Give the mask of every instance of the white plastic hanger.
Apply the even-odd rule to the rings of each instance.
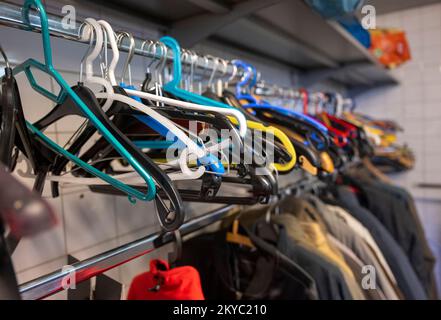
[[[46,178],[47,181],[56,181],[64,184],[83,185],[107,185],[107,183],[101,179],[97,178],[85,178],[74,176],[71,172],[60,175],[48,175]],[[130,172],[112,176],[115,179],[128,184],[141,186],[145,185],[145,181],[135,172]],[[33,172],[33,168],[28,158],[27,158],[20,154],[17,160],[17,164],[23,162],[27,165],[23,168],[21,167],[17,169],[17,174],[21,177],[35,179],[35,175]],[[207,148],[207,151],[211,153],[222,152],[223,149],[229,147],[229,140],[225,140],[218,144]],[[177,172],[167,174],[172,181],[193,180],[192,176]],[[164,165],[159,165],[160,168],[164,170],[171,167],[179,167],[179,163],[183,159],[176,159]],[[197,157],[193,154],[187,158],[190,161],[195,161]]]
[[[84,82],[101,85],[105,87],[106,91],[95,94],[96,98],[101,98],[108,99],[104,105],[110,105],[114,101],[120,101],[153,118],[165,127],[183,143],[188,147],[188,155],[195,154],[197,158],[203,158],[207,153],[192,140],[170,120],[149,107],[129,97],[119,94],[115,94],[112,85],[112,81],[116,86],[116,81],[114,71],[117,61],[119,58],[119,53],[114,33],[110,26],[107,22],[103,21],[98,22],[88,17],[85,21],[95,30],[96,38],[95,47],[86,59],[85,64],[85,77]],[[105,79],[93,76],[93,62],[99,55],[103,46],[103,42],[102,27],[107,33],[107,37],[113,50],[113,57],[107,72],[110,82]],[[189,179],[197,179],[203,175],[206,167],[200,166],[196,170],[192,170],[186,165],[186,161],[181,160],[180,162],[182,171]],[[83,34],[86,39],[90,34]],[[184,152],[181,157],[185,156]]]
[[[245,116],[238,110],[200,105],[176,100],[135,90],[125,89],[124,90],[131,95],[143,97],[151,100],[192,110],[213,113],[219,113],[234,117],[243,124],[238,128],[242,129],[242,134],[246,134],[247,125]],[[129,41],[132,45],[129,49],[129,56],[124,66],[123,74],[125,70],[130,71],[130,61],[133,56],[134,50],[134,39],[130,34],[126,33],[120,34],[117,40],[110,24],[103,20],[97,22],[102,25],[108,37],[113,54],[113,58],[110,64],[107,72],[110,82],[116,84],[115,69],[117,64],[115,61],[119,58],[118,39],[120,42],[124,36],[128,37]],[[168,162],[168,164],[179,164],[183,173],[188,175],[190,172],[188,168],[184,164],[187,152],[183,150],[179,160]],[[223,143],[215,150],[222,153],[223,149],[229,148],[231,144],[231,140],[227,139],[227,143]],[[161,43],[158,43],[164,47],[161,50],[164,56],[159,65],[165,66],[166,54],[167,53],[166,46]],[[196,160],[195,158],[188,154],[190,160]],[[199,170],[200,175],[204,173]],[[127,96],[123,96],[126,100]]]
[[[217,113],[235,117],[239,124],[239,132],[241,137],[245,137],[247,130],[247,125],[245,116],[239,110],[207,106],[186,102],[148,93],[131,89],[124,89],[130,95],[163,103],[169,105],[191,110],[208,112],[209,113]],[[112,85],[117,85],[115,74],[116,65],[119,58],[119,51],[113,30],[107,22],[103,20],[99,20],[98,23],[102,25],[106,30],[113,54],[113,58],[108,68],[108,72],[109,80]],[[124,69],[129,68],[129,66],[125,67]]]

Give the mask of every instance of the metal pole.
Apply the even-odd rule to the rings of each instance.
[[[23,300],[32,300],[41,299],[63,290],[63,280],[68,279],[70,274],[75,273],[75,282],[78,283],[84,281],[104,272],[150,252],[173,241],[173,236],[170,232],[165,234],[153,234],[132,242],[113,249],[72,265],[73,268],[61,269],[33,280],[21,285],[19,289]],[[186,235],[210,225],[234,213],[233,209],[238,207],[232,205],[218,209],[199,217],[194,218],[183,224],[180,229],[181,235]]]
[[[22,18],[21,7],[16,5],[0,2],[0,24],[7,26],[30,31],[28,27],[23,21]],[[75,29],[68,29],[63,27],[62,20],[60,17],[52,14],[48,14],[48,23],[51,36],[79,42],[88,43],[81,40],[79,36],[79,31],[81,22],[77,22]],[[198,55],[197,60],[194,64],[194,68],[199,70],[212,71],[216,69],[220,71],[218,66],[213,59],[208,59]],[[160,53],[147,52],[146,45],[142,51],[141,50],[142,43],[147,39],[135,38],[135,54],[138,55],[159,59],[160,57]],[[37,32],[41,32],[40,27],[40,17],[34,13],[30,13],[30,22],[32,27],[32,31]],[[235,71],[231,63],[229,63],[226,69],[225,78],[233,75]],[[127,44],[123,43],[119,46],[121,51],[128,52],[129,48]],[[170,64],[173,60],[172,51],[168,49],[167,60]],[[191,61],[185,59],[181,62],[186,66],[191,66]],[[240,71],[236,76],[240,76]]]

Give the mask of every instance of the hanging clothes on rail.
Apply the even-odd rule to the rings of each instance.
[[[361,205],[353,189],[346,186],[338,186],[336,189],[337,202],[325,200],[334,204],[340,205],[346,209],[359,221],[368,229],[387,261],[397,281],[398,286],[402,292],[406,299],[424,300],[427,299],[427,295],[410,262],[404,251],[382,223],[368,210]]]
[[[387,229],[404,251],[408,257],[415,271],[424,287],[430,299],[436,299],[437,296],[435,278],[433,272],[435,259],[429,247],[419,218],[412,198],[406,191],[401,188],[373,179],[362,170],[358,170],[348,174],[349,182],[361,191],[357,195],[362,205],[378,218],[379,220]]]
[[[283,229],[277,230],[271,225],[257,223],[246,228],[242,226],[240,230],[252,239],[253,248],[241,246],[226,242],[227,229],[223,229],[217,232],[202,235],[191,239],[184,243],[182,260],[178,264],[194,266],[200,272],[203,290],[207,300],[220,299],[251,300],[265,299],[302,300],[315,300],[321,298],[314,278],[310,276],[310,271],[298,265],[294,257],[293,245]],[[350,296],[346,287],[342,289],[346,297]],[[306,257],[305,252],[300,252],[298,256]],[[335,288],[335,291],[340,292],[340,288]],[[341,298],[335,293],[334,298]],[[323,269],[322,272],[333,272]]]

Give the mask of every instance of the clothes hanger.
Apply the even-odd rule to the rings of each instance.
[[[14,108],[15,104],[8,93],[8,88],[12,88],[9,83],[12,79],[12,69],[9,64],[9,61],[6,54],[0,44],[0,50],[5,62],[4,76],[1,80],[2,94],[0,114],[1,115],[0,130],[0,160],[10,171],[13,166],[13,149],[15,141],[15,112]]]
[[[302,168],[315,175],[317,174],[317,169],[320,165],[319,155],[317,155],[300,141],[297,139],[293,138],[291,129],[287,129],[292,127],[290,124],[286,125],[286,117],[281,116],[282,120],[281,121],[283,125],[277,124],[272,117],[267,117],[268,113],[262,113],[262,116],[259,118],[254,115],[247,112],[242,107],[242,105],[233,93],[228,91],[224,91],[224,98],[226,102],[235,106],[236,108],[244,110],[248,119],[248,123],[250,127],[254,127],[254,122],[258,126],[262,126],[261,121],[268,121],[263,124],[269,128],[277,128],[276,137],[279,131],[284,137],[288,137],[290,144],[294,147],[295,153],[294,155],[299,157],[299,162]],[[285,167],[275,165],[275,168],[280,172],[290,172],[290,163]],[[288,151],[289,147],[287,147]]]
[[[250,82],[249,88],[255,85],[256,81],[256,77],[252,77],[254,67],[242,61],[238,60],[234,60],[234,62],[238,67],[245,70],[244,75],[241,81],[236,84],[236,95],[239,100],[245,100],[251,102],[243,106],[244,108],[249,109],[270,109],[278,112],[284,115],[307,123],[323,133],[323,134],[327,134],[327,129],[322,125],[310,117],[306,115],[281,107],[271,105],[266,102],[258,103],[255,98],[251,95],[247,93],[243,93],[243,86]]]
[[[316,175],[319,173],[319,168],[322,168],[321,161],[322,155],[304,144],[303,139],[299,139],[297,134],[291,130],[297,126],[293,122],[288,120],[285,116],[270,112],[270,113],[260,110],[256,113],[260,115],[260,119],[263,119],[275,126],[283,130],[290,138],[300,156],[299,159],[300,166],[305,170],[311,174]],[[247,101],[256,101],[255,96],[241,93],[238,97]],[[241,62],[237,62],[237,65],[250,70],[255,73],[255,71],[252,66],[245,65]],[[248,80],[246,79],[241,80],[243,86]],[[250,87],[256,82],[252,81]],[[324,158],[326,162],[329,158]],[[326,168],[330,169],[329,164]],[[311,130],[316,128],[310,127]],[[331,170],[333,170],[332,166]]]
[[[272,192],[275,187],[273,186],[277,184],[273,181],[268,182],[262,177],[255,177],[252,179],[250,184],[260,186],[254,197],[252,198],[241,200],[241,201],[249,203],[250,202],[255,203],[258,201],[264,201],[265,198],[267,198],[269,193]],[[223,204],[226,200],[228,204],[232,200],[227,197],[223,197],[225,198],[222,198]],[[199,197],[199,192],[197,195],[193,194],[188,195],[191,197]],[[100,187],[100,190],[104,190],[106,186],[102,186],[104,187]],[[107,188],[109,192],[114,192],[114,190],[109,190],[109,188]],[[183,198],[187,195],[183,194]],[[210,200],[208,197],[207,201]],[[111,72],[108,73],[111,74]]]
[[[174,243],[174,250],[173,252],[168,254],[168,261],[171,268],[175,267],[177,262],[181,259],[182,255],[183,242],[181,233],[178,228],[178,230],[173,231]]]
[[[98,119],[69,86],[53,66],[47,16],[44,8],[39,0],[26,0],[23,9],[23,19],[30,28],[29,11],[32,6],[39,11],[45,63],[41,63],[33,59],[29,59],[12,70],[14,75],[23,72],[25,73],[32,88],[39,93],[57,103],[61,103],[69,96],[74,102],[98,129],[135,168],[144,179],[149,189],[146,194],[142,193],[128,186],[97,170],[88,164],[82,161],[75,156],[69,153],[47,137],[33,125],[27,124],[30,131],[57,153],[61,154],[94,175],[99,177],[123,191],[129,195],[131,199],[136,198],[143,200],[149,200],[153,199],[156,189],[153,181],[149,175],[120,143]],[[61,89],[57,96],[42,87],[37,83],[32,73],[31,68],[36,68],[52,77],[57,82]]]
[[[199,191],[192,188],[191,190],[183,189],[178,189],[184,201],[237,204],[254,204],[260,201],[264,201],[277,190],[277,181],[270,171],[265,171],[265,168],[254,163],[251,164],[241,163],[244,158],[242,150],[239,156],[234,151],[230,160],[231,168],[237,171],[238,176],[224,175],[221,180],[217,176],[211,175],[204,175],[201,180],[202,184]],[[214,117],[207,114],[203,114],[195,116],[195,114],[177,110],[167,110],[167,113],[173,120],[176,116],[184,119],[195,119],[212,124],[219,130],[228,130],[233,133],[235,130],[231,123],[226,118],[219,114]],[[248,185],[252,187],[251,195],[246,195],[242,197],[234,197],[216,196],[222,183],[233,183],[238,186]],[[106,186],[93,186],[94,190],[99,190],[103,192],[113,192]],[[233,140],[238,142],[241,151],[243,147],[241,144],[240,136],[238,134]],[[100,149],[91,150],[92,154],[104,153]],[[105,154],[104,158],[112,158],[113,154]],[[256,159],[260,155],[253,155],[252,160]],[[211,151],[212,147],[218,146],[216,145],[207,148]],[[256,175],[256,169],[261,170]],[[263,163],[263,161],[257,161],[257,163]],[[222,143],[227,142],[225,139]],[[254,152],[252,150],[247,152]]]
[[[182,201],[177,191],[173,186],[167,175],[130,142],[108,118],[104,112],[96,99],[90,90],[80,84],[71,91],[80,93],[87,103],[87,108],[96,118],[117,140],[126,150],[129,150],[131,157],[128,162],[133,166],[134,160],[142,170],[148,170],[153,173],[154,182],[152,179],[153,185],[156,191],[156,184],[161,187],[162,191],[170,201],[170,205],[167,207],[159,196],[155,196],[156,192],[153,195],[157,206],[157,214],[162,227],[166,230],[173,230],[179,227],[184,222],[184,214]],[[67,96],[67,103],[75,104],[71,96]],[[128,185],[113,177],[112,179],[122,185]],[[142,194],[138,189],[128,186],[128,188],[135,190],[138,194]],[[87,163],[80,159],[75,163]],[[139,172],[139,169],[135,167],[135,172]],[[109,144],[114,148],[116,149],[114,144]],[[94,168],[97,172],[101,171]],[[99,38],[99,32],[96,37]],[[117,186],[112,184],[113,188]],[[81,164],[79,167],[84,168]]]
[[[189,138],[169,120],[161,115],[153,109],[143,105],[139,101],[133,100],[138,105],[134,105],[138,111],[146,113],[150,117],[138,117],[138,119],[150,126],[163,135],[167,136],[168,140],[178,139],[186,145],[197,149],[197,152],[190,150],[189,154],[196,153],[200,158],[205,157],[204,162],[211,166],[209,170],[222,174],[224,171],[218,160],[210,155],[205,155],[201,156],[204,152],[200,147]],[[119,51],[113,30],[109,24],[105,20],[100,20],[99,23],[107,34],[113,53],[113,58],[107,72],[110,81],[112,85],[116,86],[115,71],[116,65],[119,58]],[[205,168],[202,166],[198,167],[195,171],[190,170],[183,160],[179,161],[184,175],[186,175],[185,180],[190,178],[197,179],[205,172]],[[130,40],[131,46],[128,58],[128,62],[126,62],[125,66],[129,66],[134,52],[134,41]],[[132,99],[122,95],[117,95],[117,101],[123,102],[130,105],[129,100]],[[115,101],[115,97],[112,93],[109,97],[105,97]],[[98,93],[97,96],[105,98],[103,93]],[[134,94],[128,89],[124,91],[128,94]],[[153,95],[149,97],[156,99],[157,96]],[[127,33],[123,35],[127,35],[133,39],[130,34]],[[94,57],[90,58],[93,62]],[[86,72],[88,69],[86,66]],[[172,128],[175,130],[170,130]]]
[[[198,104],[184,102],[169,98],[155,95],[140,91],[129,88],[127,88],[126,92],[131,95],[147,99],[164,103],[169,105],[183,108],[193,110],[203,111],[210,112],[216,112],[232,116],[236,118],[240,125],[240,132],[243,137],[246,132],[246,124],[245,119],[242,113],[236,110],[226,110],[223,108],[219,108],[207,106],[202,106]],[[114,73],[116,65],[116,63],[109,65],[109,77],[112,84],[115,85],[116,81],[114,77]],[[128,37],[131,44],[130,48],[131,47],[134,51],[134,41],[133,36],[127,33],[124,33],[118,38],[120,42],[124,36]],[[129,54],[129,57],[124,66],[123,73],[123,77],[126,69],[130,72],[130,61],[133,55]],[[113,31],[106,21],[98,21],[105,26],[109,33]],[[180,62],[180,58],[174,62]],[[164,54],[167,55],[165,50]],[[122,78],[121,82],[123,82],[123,78]]]
[[[202,105],[173,99],[161,96],[154,95],[147,92],[140,91],[131,89],[126,89],[126,92],[131,95],[142,98],[154,101],[158,101],[166,104],[191,110],[210,112],[216,112],[234,117],[237,121],[239,126],[239,131],[242,137],[244,137],[246,133],[247,127],[246,120],[244,116],[240,111],[230,108],[220,108],[217,106]],[[179,60],[177,60],[173,63],[175,63]]]
[[[290,121],[289,128],[293,125],[298,126],[311,129],[306,131],[313,131],[309,138],[312,140],[317,140],[317,144],[323,149],[326,149],[329,143],[328,140],[327,128],[312,118],[282,107],[272,106],[265,102],[257,103],[255,97],[247,93],[242,93],[242,87],[246,85],[250,81],[255,82],[251,76],[251,74],[253,67],[239,60],[235,60],[234,63],[239,67],[245,70],[243,78],[236,84],[236,96],[238,100],[244,100],[252,102],[243,106],[243,107],[257,115],[260,119],[265,118],[268,120],[267,114],[271,115],[270,119],[279,117],[281,121]],[[312,162],[310,158],[309,162]]]
[[[137,101],[132,98],[121,94],[115,93],[112,85],[117,86],[116,80],[114,74],[114,67],[119,59],[119,53],[115,37],[113,31],[107,22],[100,20],[99,23],[107,33],[107,37],[111,45],[113,57],[107,72],[110,80],[110,82],[102,78],[94,77],[93,72],[92,62],[97,58],[102,47],[102,36],[96,41],[95,48],[85,61],[86,69],[85,83],[92,83],[106,86],[106,92],[95,93],[96,98],[108,99],[106,103],[110,101],[119,101],[153,118],[169,131],[169,139],[178,139],[189,148],[189,154],[195,153],[199,159],[206,156],[204,150],[200,147],[181,130],[177,127],[171,121],[154,110]],[[191,174],[196,179],[202,175],[205,170],[202,166],[193,171],[186,167],[180,168],[188,174]],[[93,19],[87,18],[88,22],[96,29],[98,34],[102,33],[101,29]],[[182,160],[180,163],[185,164]]]
[[[34,183],[33,190],[40,194],[42,193],[46,176],[50,166],[56,155],[52,151],[35,139],[32,139],[27,127],[22,107],[18,85],[14,77],[12,68],[10,66],[6,55],[0,45],[0,51],[5,59],[6,67],[4,76],[1,80],[2,93],[0,103],[1,122],[0,139],[0,161],[12,172],[14,170],[19,154],[19,149],[27,158],[33,171],[35,179]],[[16,148],[14,151],[14,144]]]
[[[275,162],[270,165],[278,172],[288,173],[293,169],[296,163],[297,159],[296,151],[293,145],[286,135],[283,132],[276,128],[262,124],[260,120],[252,121],[257,119],[251,118],[249,113],[243,110],[247,118],[247,125],[249,129],[254,130],[251,132],[260,131],[272,137],[276,137],[282,144],[281,145],[272,139],[269,140],[262,137],[263,143],[270,144],[275,151],[273,156],[277,155],[280,162]],[[220,79],[219,87],[221,92],[223,87],[221,78],[225,75],[228,68],[228,63],[221,59],[213,58],[215,62],[213,70],[211,74],[207,85],[207,89],[204,94],[214,100],[221,101],[221,97],[214,93],[212,86],[215,81],[215,75],[219,64],[224,66]],[[237,73],[237,68],[233,63],[233,74],[228,81],[235,77],[235,73]],[[242,106],[237,107],[227,100],[226,103],[240,110]],[[235,124],[234,118],[230,120]]]
[[[244,116],[240,112],[236,110],[230,109],[224,109],[213,107],[208,107],[187,103],[183,103],[178,101],[177,105],[181,107],[183,106],[187,109],[194,110],[201,110],[205,112],[212,112],[210,113],[216,112],[224,114],[229,115],[235,116],[241,123],[240,127],[246,130],[246,124]],[[143,92],[131,90],[127,90],[126,89],[127,93],[135,95],[144,98],[151,98],[153,95]],[[172,102],[171,99],[163,98],[161,102]],[[156,96],[152,97],[156,100]],[[242,130],[242,135],[245,132]],[[130,42],[134,44],[133,40]],[[142,119],[145,121],[148,119]],[[150,143],[149,146],[153,146]],[[166,55],[166,52],[163,53]]]
[[[232,226],[232,230],[227,232],[226,235],[226,240],[227,242],[236,244],[254,249],[255,247],[252,242],[250,238],[246,236],[239,233],[239,225],[240,223],[238,218],[237,218],[233,221]]]
[[[295,161],[297,157],[297,148],[295,144],[291,141],[285,146],[277,141],[273,141],[265,140],[263,136],[262,138],[266,141],[262,142],[274,145],[270,148],[274,150],[274,159],[275,161],[273,165],[276,170],[281,174],[288,173],[295,167]],[[247,119],[247,124],[250,129],[252,135],[255,129],[259,129],[265,132],[271,130],[272,126],[270,126],[266,123],[262,123],[262,121],[256,117],[243,110],[245,115]],[[228,91],[224,90],[222,98],[224,102],[240,110],[241,108],[240,102],[236,99],[234,94]],[[276,138],[280,141],[286,141],[283,137],[287,135],[283,132],[279,131],[273,131]],[[287,151],[291,148],[288,144],[292,144],[294,148],[291,154]],[[293,164],[289,162],[294,162]]]
[[[297,161],[297,157],[295,149],[288,137],[281,131],[275,128],[269,126],[263,125],[259,119],[253,117],[247,112],[243,110],[247,120],[246,122],[249,129],[264,132],[268,135],[276,137],[282,144],[285,149],[284,151],[281,150],[279,145],[271,141],[264,139],[265,143],[269,143],[275,148],[277,148],[276,152],[280,160],[283,159],[283,162],[276,162],[271,165],[279,172],[286,173],[290,172],[294,167]],[[213,91],[208,90],[203,94],[209,96],[214,100],[216,99],[220,100],[221,98],[215,95]],[[234,101],[229,101],[228,98],[224,101],[234,108],[241,110],[240,102],[236,106]],[[209,80],[208,85],[212,84],[214,81],[214,76],[217,64],[216,63]],[[233,74],[228,81],[234,78],[237,71],[237,66],[233,70]],[[231,119],[234,124],[237,124],[235,120]],[[225,72],[226,74],[227,67],[225,67]]]
[[[186,91],[179,87],[182,77],[182,69],[180,59],[181,54],[181,50],[179,45],[177,41],[173,38],[168,36],[164,36],[159,40],[172,49],[173,53],[174,60],[173,67],[173,79],[164,85],[164,89],[179,98],[195,103],[203,105],[218,107],[223,108],[231,108],[230,106],[221,102],[213,100],[203,96],[190,92]]]
[[[110,78],[114,78],[114,72],[112,71],[107,72]],[[111,30],[109,25],[108,24],[104,24],[104,22],[102,22],[103,26],[105,26],[107,30]],[[111,65],[116,65],[116,63],[114,63],[115,58],[112,60]],[[114,53],[114,57],[116,57],[117,57],[118,53]],[[108,35],[110,39],[112,33],[109,33]],[[86,71],[92,69],[87,67],[86,67]],[[85,61],[92,60],[89,56],[87,60]],[[189,174],[187,174],[187,178],[188,178]],[[112,46],[113,48],[116,46]],[[179,163],[177,164],[182,164],[180,163]],[[98,40],[97,42],[99,42]],[[120,98],[119,100],[121,100]],[[94,154],[96,154],[95,152]],[[112,41],[111,42],[112,44]]]

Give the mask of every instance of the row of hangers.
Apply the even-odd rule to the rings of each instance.
[[[40,0],[26,0],[23,7],[23,20],[30,28],[29,13],[31,8],[37,9],[40,15],[44,62],[29,59],[13,68],[8,63],[6,54],[1,50],[6,62],[5,74],[2,80],[0,159],[12,172],[20,159],[25,160],[29,168],[20,174],[35,179],[34,189],[41,194],[45,181],[51,181],[52,196],[58,196],[60,185],[85,185],[94,192],[127,195],[130,201],[155,201],[158,219],[164,231],[175,231],[185,220],[183,201],[194,201],[233,204],[247,204],[266,203],[278,193],[277,176],[297,170],[303,170],[322,179],[333,179],[340,168],[355,159],[372,153],[372,141],[362,120],[343,110],[341,96],[331,93],[321,93],[314,96],[320,98],[314,110],[308,108],[309,103],[306,98],[303,110],[272,104],[259,95],[259,74],[253,66],[240,60],[226,61],[212,57],[215,67],[209,76],[205,91],[202,86],[204,75],[197,80],[194,62],[196,55],[188,50],[182,50],[176,40],[167,36],[161,38],[159,42],[145,41],[141,46],[160,58],[151,60],[146,69],[146,75],[141,87],[134,86],[131,79],[131,63],[135,50],[135,42],[131,34],[124,32],[115,33],[108,21],[86,18],[80,29],[80,39],[89,43],[87,51],[79,64],[79,82],[71,88],[54,66],[46,11]],[[23,72],[33,90],[57,104],[46,116],[33,123],[26,120],[22,108],[19,91],[15,77]],[[75,115],[83,118],[84,122],[70,139],[68,147],[59,145],[45,134],[45,129],[62,118]],[[32,72],[36,69],[46,73],[58,84],[60,91],[56,95],[38,84]],[[125,41],[129,43],[129,51],[123,66],[121,80],[117,82],[116,67],[120,59],[119,46]],[[219,191],[222,185],[246,187],[249,191],[245,196],[225,196]],[[173,53],[172,67],[165,62],[169,51]],[[259,138],[262,143],[262,151],[250,142]],[[233,75],[225,79],[227,66],[233,66]],[[184,75],[182,59],[191,61]],[[304,89],[298,97],[307,97],[308,92]],[[185,181],[191,181],[191,187],[185,187]],[[93,72],[99,66],[100,76]],[[209,132],[215,132],[217,137],[210,137]],[[225,138],[221,132],[228,132]]]

